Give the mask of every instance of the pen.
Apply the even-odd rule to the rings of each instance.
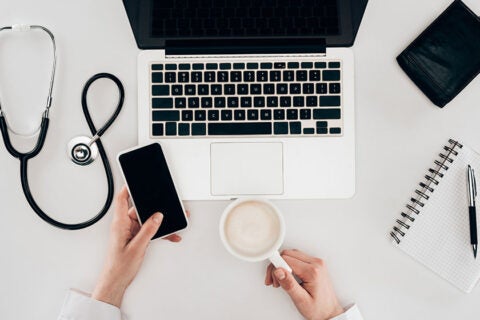
[[[468,190],[469,200],[469,213],[470,235],[471,243],[475,259],[476,259],[477,253],[478,242],[477,233],[476,208],[475,203],[475,199],[477,195],[476,185],[476,181],[474,171],[469,164],[468,166],[467,171]]]

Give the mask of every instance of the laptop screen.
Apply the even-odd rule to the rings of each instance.
[[[334,36],[340,33],[338,0],[154,0],[151,4],[151,36],[166,39],[213,38],[294,37],[311,37]]]

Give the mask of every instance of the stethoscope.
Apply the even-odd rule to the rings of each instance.
[[[39,25],[14,25],[0,28],[0,32],[5,30],[18,31],[40,30],[48,34],[52,42],[53,54],[53,61],[48,94],[45,110],[43,113],[36,144],[30,151],[24,153],[20,152],[12,145],[9,134],[10,130],[4,113],[0,103],[0,128],[6,149],[11,155],[20,160],[20,172],[22,188],[28,203],[38,216],[48,223],[56,227],[69,230],[76,230],[88,227],[96,223],[106,214],[112,203],[114,191],[113,175],[110,164],[101,140],[101,137],[105,132],[113,123],[119,114],[122,108],[124,100],[124,88],[120,80],[112,74],[106,73],[100,73],[95,75],[88,80],[83,89],[81,102],[84,115],[93,138],[82,136],[73,139],[69,142],[68,147],[70,159],[75,163],[79,165],[87,165],[91,163],[100,155],[104,166],[108,187],[108,194],[104,205],[100,212],[92,218],[84,222],[71,224],[63,223],[52,218],[40,208],[34,199],[29,186],[28,175],[28,161],[39,154],[45,142],[49,125],[49,111],[52,104],[52,93],[54,84],[57,60],[55,39],[51,31],[44,27]],[[109,79],[115,83],[119,91],[119,100],[115,111],[110,118],[99,131],[93,123],[88,107],[87,100],[88,90],[95,81],[104,78]]]

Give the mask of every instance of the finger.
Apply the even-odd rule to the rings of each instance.
[[[186,210],[186,214],[187,218],[190,218],[191,214],[192,213],[188,210]]]
[[[155,235],[159,228],[163,220],[163,215],[160,213],[155,213],[143,224],[138,233],[133,239],[130,244],[132,246],[139,250],[142,249],[146,249],[151,239]]]
[[[303,252],[296,249],[292,249],[294,250],[283,250],[281,253],[282,257],[284,255],[289,256],[308,263],[313,263],[316,259],[317,258],[308,255]]]
[[[281,268],[277,268],[274,272],[274,276],[278,281],[280,285],[287,293],[293,301],[297,306],[307,303],[312,299],[308,292],[302,287],[298,283],[294,278],[292,274]]]
[[[272,285],[273,284],[272,273],[273,269],[273,265],[271,264],[269,264],[266,271],[265,281],[265,285],[268,286]]]
[[[137,221],[138,223],[138,218],[136,209],[134,208],[136,207],[131,207],[128,211],[128,215],[131,219]]]
[[[292,269],[293,273],[297,276],[304,282],[312,282],[314,277],[314,275],[312,272],[314,268],[312,264],[302,261],[296,258],[290,257],[292,256],[283,255],[282,257]]]
[[[128,211],[129,207],[128,202],[129,196],[127,187],[124,185],[120,191],[117,195],[116,200],[116,214],[118,215],[124,212]]]
[[[171,235],[163,239],[173,242],[180,242],[182,239],[182,237],[176,234],[172,234],[174,235]]]

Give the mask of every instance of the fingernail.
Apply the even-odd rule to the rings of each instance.
[[[284,280],[285,278],[285,273],[282,271],[284,270],[278,269],[274,271],[274,273],[277,279],[280,280]]]
[[[163,214],[159,213],[156,213],[153,218],[153,220],[156,224],[160,224],[161,223],[163,218]]]

